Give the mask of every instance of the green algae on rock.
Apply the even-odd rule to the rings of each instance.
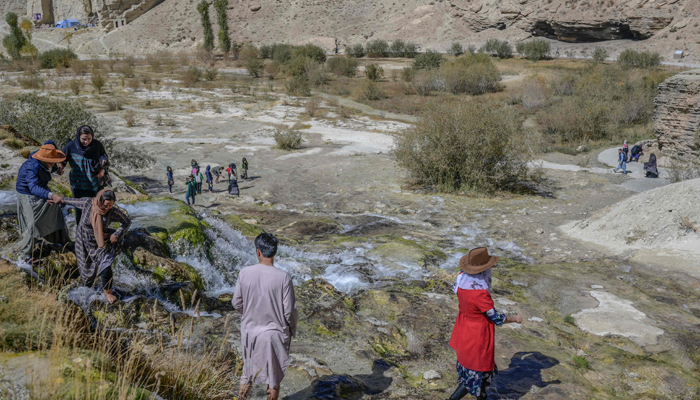
[[[244,221],[240,216],[232,214],[227,215],[223,216],[223,220],[233,228],[237,230],[247,237],[256,237],[260,234],[266,231],[260,227],[256,225],[250,224]]]
[[[416,265],[424,268],[430,265],[434,266],[438,266],[447,259],[447,255],[440,250],[420,244],[412,240],[407,239],[390,235],[381,235],[373,238],[373,242],[380,245],[366,254],[371,257],[385,262],[388,267],[400,269],[402,264]]]

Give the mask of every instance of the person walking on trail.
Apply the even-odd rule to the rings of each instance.
[[[486,389],[490,384],[493,377],[498,371],[495,362],[495,326],[511,323],[521,323],[523,318],[519,315],[508,317],[496,310],[490,293],[492,281],[491,269],[498,261],[499,257],[489,255],[487,248],[481,247],[472,250],[460,260],[461,271],[455,279],[453,290],[457,296],[459,304],[459,312],[455,323],[450,342],[450,346],[456,351],[457,361],[458,387],[448,400],[458,400],[470,394],[480,400],[487,399]]]
[[[195,178],[191,176],[187,178],[186,183],[186,198],[188,205],[194,205],[195,205],[195,199],[197,192],[197,184],[195,180]],[[190,203],[190,197],[192,200],[191,204]]]
[[[627,140],[624,140],[623,146],[622,149],[625,155],[625,161],[627,162],[629,159],[629,149]]]
[[[116,296],[111,292],[113,276],[112,266],[117,256],[121,253],[124,236],[131,226],[131,221],[127,215],[117,207],[114,207],[117,198],[113,190],[103,189],[93,198],[64,198],[61,203],[83,210],[82,217],[77,223],[75,252],[82,282],[88,287],[92,287],[99,280],[99,286],[103,289],[107,301],[111,304],[116,301]],[[115,230],[108,227],[116,222],[120,225],[119,229]]]
[[[242,170],[241,179],[247,180],[248,178],[248,162],[246,158],[244,157],[242,160]]]
[[[59,164],[59,174],[62,174],[66,164],[70,164],[71,170],[69,175],[73,198],[95,197],[98,191],[104,188],[104,183],[101,179],[105,178],[106,170],[104,166],[108,164],[108,160],[106,152],[102,143],[98,140],[94,138],[94,131],[89,125],[83,125],[77,129],[76,138],[66,144],[63,150],[66,156],[66,161]],[[80,221],[82,211],[76,208],[76,220]]]
[[[627,175],[626,166],[626,158],[624,153],[622,149],[618,149],[618,164],[617,168],[615,168],[614,172],[617,173],[617,171],[621,169],[625,175],[626,173]]]
[[[173,171],[171,167],[169,166],[167,166],[167,170],[166,170],[168,182],[169,189],[169,193],[172,194],[172,188],[174,184],[174,180]]]
[[[52,179],[52,170],[57,170],[56,164],[64,161],[66,157],[64,153],[57,150],[53,141],[47,141],[24,162],[19,170],[16,183],[17,199],[17,214],[20,233],[22,237],[20,244],[20,257],[31,264],[35,261],[33,257],[33,250],[37,239],[43,239],[47,242],[62,246],[69,243],[70,239],[62,210],[59,204],[63,198],[49,189],[48,184]]]
[[[205,175],[206,181],[208,185],[208,190],[210,193],[213,192],[213,186],[212,188],[213,180],[214,180],[212,175],[211,168],[212,167],[208,166],[207,165]]]
[[[241,325],[241,344],[243,351],[244,364],[240,382],[239,400],[246,400],[254,382],[267,384],[267,400],[277,400],[279,396],[280,386],[287,369],[291,338],[296,336],[297,320],[297,312],[294,288],[291,276],[287,272],[275,267],[274,262],[278,246],[278,239],[267,232],[256,237],[255,241],[256,253],[259,261],[257,265],[245,267],[240,271],[236,285],[232,302],[234,308],[242,314]]]
[[[201,189],[203,181],[203,175],[200,170],[198,166],[197,168],[193,170],[194,182],[195,180],[197,194],[201,194]]]

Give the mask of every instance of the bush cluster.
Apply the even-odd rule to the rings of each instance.
[[[406,169],[417,184],[428,185],[442,191],[470,190],[491,193],[499,191],[521,191],[536,178],[528,166],[531,156],[527,143],[527,136],[522,129],[522,118],[511,109],[499,104],[477,101],[463,101],[458,103],[432,104],[425,109],[416,127],[395,138],[395,147],[392,152],[398,165]]]
[[[601,47],[597,47],[594,51],[592,55],[592,57],[594,61],[599,63],[604,62],[608,55],[608,51]]]
[[[449,92],[455,94],[464,94],[477,95],[500,90],[501,75],[487,54],[468,53],[456,59],[442,63],[439,69],[430,69],[417,72],[413,78],[413,86],[417,93],[424,96],[434,92]]]
[[[418,53],[418,47],[416,44],[398,39],[390,44],[383,40],[378,39],[368,42],[365,47],[361,44],[357,44],[346,46],[345,50],[347,55],[354,58],[360,58],[366,56],[373,58],[395,57],[400,58],[415,58]]]
[[[510,58],[512,55],[512,47],[507,41],[503,41],[496,39],[489,39],[479,50],[479,52],[486,53],[491,55],[495,55],[500,58]]]
[[[420,54],[416,56],[412,66],[415,70],[428,69],[435,69],[440,67],[442,63],[443,59],[442,53],[433,50],[429,50],[424,53]]]
[[[535,39],[525,42],[521,42],[516,44],[516,48],[517,52],[527,59],[533,61],[537,61],[550,58],[551,47],[550,43],[542,39]]]
[[[627,68],[655,68],[660,66],[662,59],[659,54],[646,51],[639,52],[631,49],[627,49],[620,54],[618,58],[618,64]]]
[[[297,130],[292,130],[281,132],[279,130],[275,132],[274,137],[277,147],[283,150],[293,150],[300,149],[303,141],[301,133]]]
[[[341,76],[353,77],[356,75],[359,63],[356,59],[337,56],[326,60],[326,66],[328,71],[336,75]]]
[[[57,48],[50,50],[46,51],[39,54],[38,58],[41,68],[47,69],[51,69],[55,68],[59,66],[66,68],[71,67],[72,60],[77,60],[78,56],[70,49]]]

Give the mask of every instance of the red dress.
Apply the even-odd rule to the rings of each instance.
[[[465,290],[460,288],[457,293],[459,302],[459,311],[449,345],[456,351],[458,361],[463,367],[474,371],[487,372],[491,371],[495,368],[494,354],[495,342],[494,337],[495,325],[484,313],[494,308],[493,301],[488,290]]]

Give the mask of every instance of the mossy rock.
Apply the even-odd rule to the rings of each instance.
[[[67,185],[61,182],[54,180],[53,180],[48,183],[49,188],[52,192],[56,193],[63,197],[72,197],[72,192],[70,186]]]
[[[248,237],[256,237],[260,234],[266,231],[260,227],[256,225],[250,224],[244,221],[240,216],[236,215],[229,214],[224,217],[223,220],[233,228],[239,231],[244,235]]]
[[[339,223],[333,220],[321,218],[316,218],[312,219],[305,219],[293,222],[277,230],[276,233],[286,237],[297,238],[301,238],[316,237],[339,233],[342,227]]]
[[[67,280],[79,278],[79,272],[76,255],[72,252],[58,253],[52,252],[49,256],[42,259],[38,266],[35,267],[35,270],[40,277],[46,281],[61,284]]]
[[[303,324],[301,328],[307,328],[314,334],[322,336],[330,336],[339,334],[344,331],[356,324],[356,319],[354,311],[355,304],[353,299],[335,289],[333,285],[320,278],[315,278],[304,283],[295,289],[299,310],[300,320]]]
[[[208,224],[198,219],[192,209],[185,205],[181,205],[172,211],[169,216],[171,226],[167,230],[167,237],[169,242],[174,243],[186,243],[192,246],[197,247],[207,244],[208,239],[204,229],[208,228]]]
[[[137,266],[152,273],[155,279],[160,283],[168,281],[179,282],[192,282],[198,290],[203,291],[204,287],[202,278],[198,274],[197,270],[188,264],[176,261],[172,259],[158,256],[142,248],[138,248],[132,255],[132,262]]]
[[[369,256],[385,262],[391,267],[402,268],[401,264],[411,264],[426,267],[430,265],[434,266],[438,266],[443,262],[447,260],[447,255],[442,251],[422,245],[414,241],[398,237],[386,235],[388,236],[375,237],[375,241],[381,243],[380,245],[368,253]]]

